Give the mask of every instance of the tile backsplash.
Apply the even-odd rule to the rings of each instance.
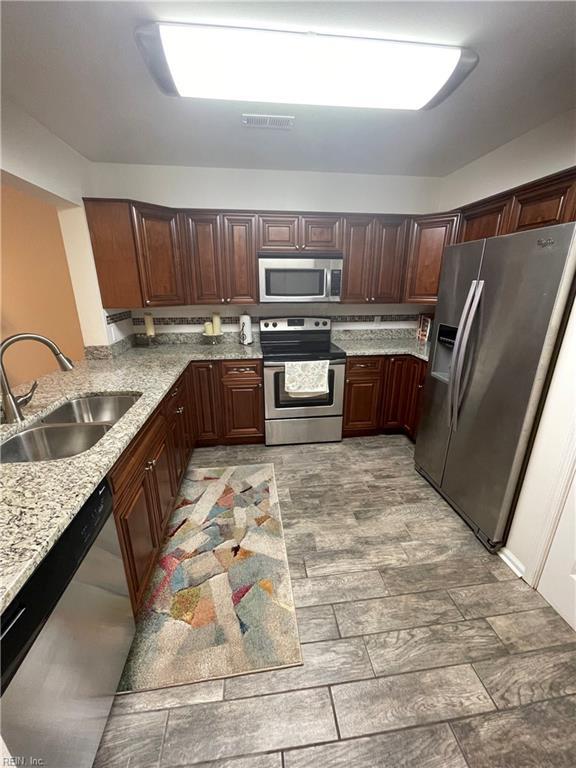
[[[156,335],[155,344],[173,344],[189,342],[202,332],[204,323],[212,319],[212,313],[218,312],[221,317],[222,331],[233,338],[239,331],[239,319],[241,314],[248,313],[253,321],[255,335],[258,335],[258,321],[263,318],[290,316],[312,316],[329,317],[332,322],[332,331],[334,338],[369,338],[374,335],[387,338],[407,338],[416,336],[419,314],[423,312],[430,313],[430,307],[415,305],[383,305],[372,307],[361,305],[303,304],[258,305],[226,307],[218,306],[190,306],[166,308],[123,310],[107,310],[105,314],[109,347],[87,348],[89,356],[108,356],[118,354],[134,344],[147,343],[144,328],[144,312],[152,314]]]

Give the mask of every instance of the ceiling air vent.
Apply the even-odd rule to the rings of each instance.
[[[258,114],[242,114],[242,124],[248,127],[255,128],[259,128],[279,130],[289,130],[294,126],[295,116]]]

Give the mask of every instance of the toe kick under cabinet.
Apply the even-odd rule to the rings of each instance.
[[[382,432],[399,432],[407,434],[411,439],[415,439],[420,412],[421,396],[427,363],[410,355],[398,355],[394,356],[360,356],[347,358],[343,431],[343,436],[348,437],[378,434]]]

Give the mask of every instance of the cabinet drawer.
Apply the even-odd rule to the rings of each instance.
[[[347,368],[346,373],[347,377],[358,378],[378,376],[382,373],[384,359],[381,357],[361,357],[347,358]]]
[[[262,366],[260,360],[254,360],[248,361],[242,360],[240,361],[224,361],[221,363],[222,369],[222,376],[223,380],[235,379],[258,378],[262,378]]]
[[[161,411],[157,410],[151,417],[123,453],[108,475],[108,479],[114,496],[116,497],[123,493],[130,485],[137,473],[139,465],[147,460],[160,431],[164,428],[164,419]]]

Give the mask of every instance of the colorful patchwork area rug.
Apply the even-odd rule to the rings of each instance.
[[[189,469],[181,487],[162,552],[138,621],[136,635],[119,686],[119,691],[152,689],[301,664],[302,659],[273,467],[267,464],[221,468]]]

